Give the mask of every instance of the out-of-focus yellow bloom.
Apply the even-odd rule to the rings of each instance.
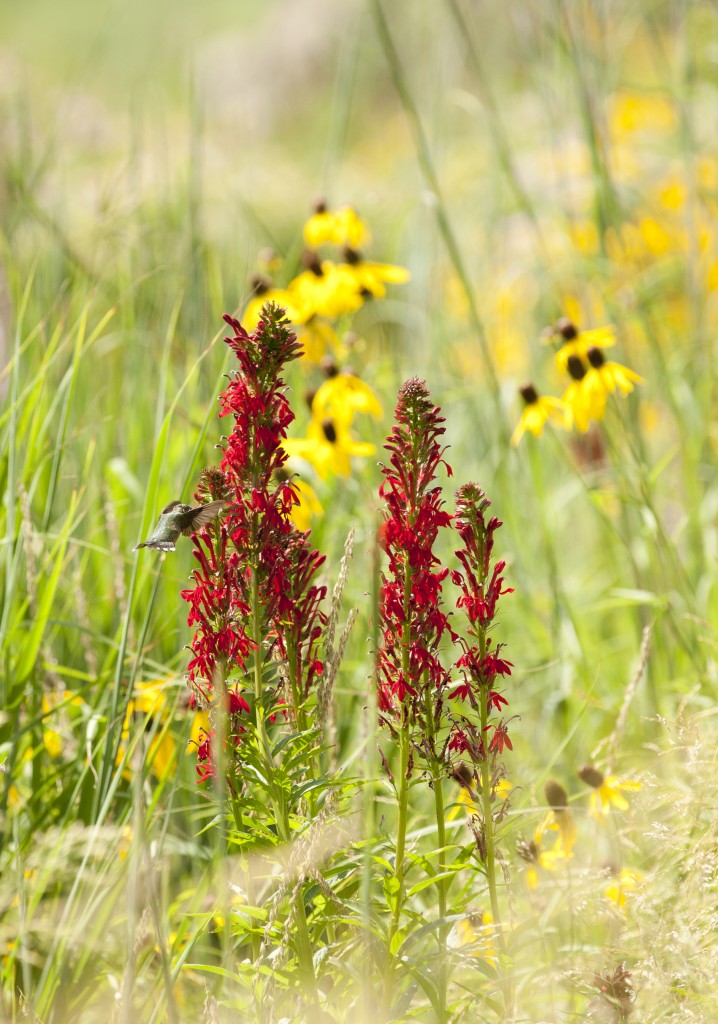
[[[364,301],[355,280],[350,277],[331,260],[322,260],[313,252],[305,253],[305,263],[307,268],[291,281],[288,288],[292,302],[302,310],[304,315],[303,321],[309,320],[313,316],[319,316],[333,320],[345,314],[353,312],[360,308]]]
[[[541,866],[551,870],[555,870],[556,861],[567,860],[573,856],[573,850],[577,836],[577,830],[574,818],[569,809],[552,809],[545,817],[537,828],[534,837],[535,841],[540,847],[547,832],[557,833],[556,839],[552,848],[541,852]]]
[[[605,399],[607,395],[617,390],[626,395],[634,390],[634,383],[645,383],[644,379],[630,369],[615,362],[606,362],[603,354],[599,348],[591,348],[588,352],[588,369],[580,385],[585,394],[585,399],[588,404],[600,402],[601,398]]]
[[[664,182],[658,190],[658,201],[664,208],[674,213],[680,211],[685,206],[687,195],[686,187],[683,181],[677,177],[672,177]]]
[[[652,217],[642,217],[638,223],[639,230],[647,251],[653,256],[662,256],[674,251],[679,251],[683,246],[682,240],[678,237],[659,221]]]
[[[65,689],[62,693],[55,691],[43,694],[41,704],[43,715],[43,744],[49,755],[54,758],[60,757],[63,751],[63,739],[60,731],[49,724],[52,714],[56,711],[60,713],[68,708],[81,708],[86,706],[82,698]]]
[[[644,881],[644,876],[639,872],[629,869],[622,869],[617,876],[604,890],[604,897],[612,902],[620,909],[624,909],[627,901],[641,886]]]
[[[539,396],[533,385],[529,384],[521,387],[520,392],[525,404],[520,420],[511,437],[511,445],[517,445],[527,430],[537,436],[542,434],[545,425],[548,421],[561,428],[567,428],[570,422],[567,410],[563,402],[559,399],[549,396]]]
[[[133,839],[133,831],[130,824],[126,824],[121,830],[119,847],[118,848],[118,856],[120,860],[126,859]]]
[[[568,362],[571,357],[577,357],[582,360],[587,360],[589,348],[609,348],[617,343],[613,326],[606,326],[592,330],[580,331],[571,320],[563,318],[557,322],[555,330],[559,337],[564,339],[564,343],[556,353],[555,358],[556,365],[561,372],[568,372]]]
[[[641,783],[634,780],[624,780],[615,775],[605,775],[592,765],[585,765],[578,772],[579,777],[594,789],[590,796],[589,809],[589,814],[600,822],[604,823],[612,807],[624,811],[629,809],[629,802],[623,794],[627,792],[635,792],[641,788]]]
[[[478,812],[479,808],[477,801],[478,797],[468,785],[462,785],[457,795],[453,806],[447,811],[446,818],[447,823],[453,821],[464,811],[469,816]],[[507,799],[512,789],[512,784],[506,779],[502,779],[492,788],[492,800],[498,800],[503,801]]]
[[[318,365],[330,347],[337,359],[344,359],[347,353],[347,349],[340,340],[333,327],[328,321],[317,316],[313,316],[297,329],[297,339],[302,348],[302,358],[306,361]]]
[[[569,227],[569,236],[574,246],[581,252],[587,255],[594,255],[599,252],[600,238],[598,230],[594,222],[590,220],[583,220],[572,223]]]
[[[478,911],[470,914],[456,922],[447,936],[447,945],[450,949],[461,950],[470,947],[467,951],[473,956],[491,963],[496,963],[496,952],[493,941],[495,929],[492,915],[486,911]]]
[[[587,432],[590,420],[598,422],[602,420],[605,414],[606,402],[606,395],[595,389],[586,390],[584,383],[588,367],[578,355],[570,355],[567,361],[567,369],[572,379],[562,398],[569,412],[571,421],[580,432]]]
[[[292,507],[290,517],[296,528],[303,532],[310,530],[312,517],[320,517],[323,513],[323,507],[311,485],[302,479],[294,478],[292,482],[292,487],[299,497],[299,504]]]
[[[556,354],[556,362],[559,368],[570,375],[571,381],[562,398],[568,411],[570,420],[580,431],[585,432],[591,420],[598,422],[604,418],[608,394],[618,390],[624,395],[632,392],[635,383],[644,383],[643,379],[633,371],[617,363],[606,360],[602,350],[616,343],[612,327],[574,333],[578,331],[570,321],[564,321],[560,332],[567,341]]]
[[[369,294],[375,298],[383,298],[386,294],[385,283],[392,283],[396,284],[405,283],[411,278],[411,273],[405,268],[400,266],[374,262],[363,259],[360,253],[348,246],[343,253],[345,261],[338,266],[337,272],[343,275],[356,289],[360,293]]]
[[[303,438],[288,438],[282,444],[287,455],[302,458],[312,464],[321,478],[326,480],[332,473],[342,476],[349,476],[351,471],[351,456],[366,457],[376,452],[374,444],[355,440],[351,435],[348,425],[344,422],[327,419],[321,421],[312,416],[307,429],[307,436]]]
[[[203,743],[211,729],[209,714],[205,709],[196,706],[191,724],[190,735],[184,752],[187,754],[196,756],[198,747]]]
[[[152,728],[153,736],[146,754],[146,761],[155,775],[160,779],[164,778],[176,761],[176,745],[170,732],[155,720],[164,718],[167,702],[167,680],[160,679],[155,681],[135,683],[133,696],[128,703],[116,763],[120,764],[124,758],[129,740],[133,715],[145,715],[148,724],[153,723]],[[130,775],[126,768],[125,774]]]
[[[297,296],[284,289],[273,287],[267,279],[254,279],[253,284],[253,294],[244,311],[241,320],[243,326],[249,333],[255,330],[261,318],[261,310],[267,302],[273,302],[285,310],[287,318],[294,324],[304,323],[308,316]]]
[[[644,130],[659,132],[671,131],[676,122],[676,111],[674,105],[668,98],[654,94],[621,91],[613,95],[610,99],[609,119],[610,131],[614,138],[620,138]]]
[[[370,234],[367,226],[354,209],[348,206],[336,211],[329,211],[324,203],[318,203],[315,212],[304,225],[304,240],[312,250],[324,244],[332,244],[356,248],[366,245],[370,240]]]
[[[477,811],[478,807],[469,788],[462,786],[456,796],[454,804],[447,812],[446,817],[447,822],[453,821],[460,816],[464,810],[469,816]]]
[[[546,798],[550,808],[535,830],[533,840],[528,842],[522,841],[517,844],[517,853],[528,864],[526,879],[528,889],[536,889],[539,879],[539,867],[552,872],[558,869],[559,863],[571,859],[577,835],[576,823],[568,807],[568,797],[563,787],[557,781],[549,780],[545,787]],[[544,849],[544,843],[547,833],[557,834],[553,847],[549,849]]]
[[[382,417],[382,408],[377,397],[371,387],[355,375],[339,372],[330,377],[319,387],[312,401],[312,416],[320,422],[330,418],[336,424],[351,425],[356,413],[367,413],[378,419]]]

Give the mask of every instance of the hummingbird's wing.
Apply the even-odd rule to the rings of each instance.
[[[197,531],[210,522],[217,516],[226,503],[226,499],[219,499],[204,505],[193,508],[183,516],[183,521],[182,533],[187,536]]]

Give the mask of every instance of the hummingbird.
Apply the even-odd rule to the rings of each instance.
[[[219,499],[206,504],[193,507],[176,500],[167,505],[162,511],[156,527],[149,538],[135,547],[134,551],[144,547],[148,547],[166,551],[174,551],[176,542],[181,533],[188,536],[195,532],[215,518],[226,503],[226,499]]]

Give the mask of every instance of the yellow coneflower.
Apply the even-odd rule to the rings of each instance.
[[[624,811],[629,809],[629,802],[623,794],[627,792],[634,792],[639,790],[642,784],[638,781],[621,779],[615,775],[605,775],[592,765],[585,765],[578,772],[579,777],[593,789],[589,804],[589,815],[601,822],[605,821],[612,807]]]
[[[469,914],[455,923],[447,938],[447,945],[449,949],[459,950],[468,947],[467,951],[473,956],[491,963],[496,963],[496,952],[493,942],[493,938],[495,931],[493,916],[487,911],[478,911]]]
[[[614,328],[610,325],[594,329],[582,331],[568,318],[561,318],[556,324],[552,333],[554,337],[558,335],[564,342],[556,353],[555,358],[556,365],[561,372],[568,372],[568,360],[573,356],[585,361],[591,348],[604,348],[611,347],[616,344]]]
[[[312,416],[307,429],[307,436],[303,438],[287,438],[282,445],[287,455],[302,458],[312,464],[321,478],[325,479],[333,473],[342,476],[349,476],[351,471],[351,456],[367,457],[375,453],[376,449],[372,443],[354,440],[345,421],[335,421],[331,419],[319,420]]]
[[[411,277],[410,272],[402,266],[375,262],[365,260],[360,252],[350,247],[345,247],[343,251],[344,262],[338,265],[337,272],[345,276],[353,285],[360,294],[369,295],[375,298],[383,298],[386,294],[385,283],[406,283]]]
[[[580,432],[587,432],[590,420],[598,422],[604,418],[606,406],[606,395],[595,389],[587,389],[584,385],[585,378],[587,373],[587,367],[582,358],[576,355],[570,355],[567,360],[567,369],[571,378],[571,382],[561,398],[567,407],[572,422]]]
[[[314,315],[297,329],[297,340],[302,348],[302,359],[308,363],[319,364],[330,348],[337,359],[344,359],[348,351],[338,337],[334,328],[330,322],[321,317]]]
[[[255,330],[259,322],[263,306],[268,302],[275,302],[285,310],[287,317],[292,323],[299,324],[304,322],[309,317],[302,308],[297,296],[291,295],[286,289],[276,288],[269,279],[261,275],[256,275],[251,281],[252,295],[244,310],[241,320],[245,329],[250,332]]]
[[[305,320],[318,316],[333,320],[347,313],[355,312],[365,301],[355,280],[351,278],[331,260],[321,260],[315,252],[307,251],[302,258],[306,269],[291,281],[288,287],[290,301],[297,305],[305,315]]]
[[[321,200],[316,204],[314,213],[305,223],[303,232],[306,244],[313,249],[325,244],[356,247],[368,244],[370,237],[369,229],[366,224],[352,207],[347,206],[335,211],[329,210],[325,202]]]
[[[519,392],[525,404],[520,420],[511,437],[511,445],[517,445],[527,430],[539,437],[548,421],[559,427],[566,429],[569,425],[569,415],[565,405],[561,400],[551,396],[540,396],[532,384],[527,384],[520,388]]]
[[[602,351],[597,347],[590,347],[587,353],[588,367],[581,385],[587,396],[587,401],[597,401],[601,395],[605,400],[607,395],[617,390],[626,395],[634,390],[634,384],[646,383],[642,377],[630,369],[615,362],[606,361]]]
[[[605,888],[603,893],[604,897],[614,903],[619,909],[623,909],[627,901],[644,882],[644,876],[639,872],[625,868],[620,871],[612,882]]]
[[[292,481],[292,486],[299,498],[299,504],[294,506],[290,513],[290,517],[296,528],[303,532],[310,529],[312,519],[323,515],[324,509],[316,493],[309,483],[296,477]]]
[[[177,752],[172,734],[168,731],[167,723],[154,725],[156,718],[166,718],[168,700],[167,695],[167,680],[161,679],[155,681],[135,683],[133,696],[128,702],[116,763],[120,764],[124,759],[130,737],[132,720],[135,714],[145,716],[147,725],[153,724],[153,736],[146,754],[146,760],[152,771],[159,779],[164,778],[175,763]],[[125,775],[129,777],[129,772],[125,768]]]
[[[376,418],[382,418],[382,408],[376,395],[370,386],[354,374],[343,372],[335,372],[317,389],[312,401],[312,415],[319,420],[329,419],[350,425],[356,413],[367,413]]]

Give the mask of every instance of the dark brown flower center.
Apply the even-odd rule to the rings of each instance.
[[[602,367],[605,363],[605,358],[600,348],[594,346],[588,349],[587,356],[589,362],[592,367],[598,369]]]
[[[567,360],[567,369],[569,374],[573,380],[578,381],[583,379],[587,371],[582,359],[578,356],[572,353]]]
[[[603,785],[605,777],[598,769],[591,765],[584,765],[578,772],[579,778],[590,786],[597,789]]]
[[[250,284],[253,296],[259,296],[265,293],[271,289],[272,283],[270,279],[262,275],[254,275],[250,280]]]
[[[526,384],[519,388],[519,393],[524,401],[527,405],[534,404],[538,401],[539,396],[537,391],[532,384]]]
[[[327,419],[322,422],[322,429],[326,439],[329,443],[334,444],[337,439],[337,434],[333,419]]]
[[[565,340],[569,341],[575,339],[578,335],[579,331],[575,324],[568,317],[561,317],[556,324],[556,330]]]
[[[317,253],[306,249],[302,256],[302,262],[306,268],[318,277],[323,277],[323,272],[321,262]]]
[[[562,785],[554,780],[549,780],[545,785],[544,790],[547,802],[554,811],[559,811],[566,810],[568,806],[568,796]]]

